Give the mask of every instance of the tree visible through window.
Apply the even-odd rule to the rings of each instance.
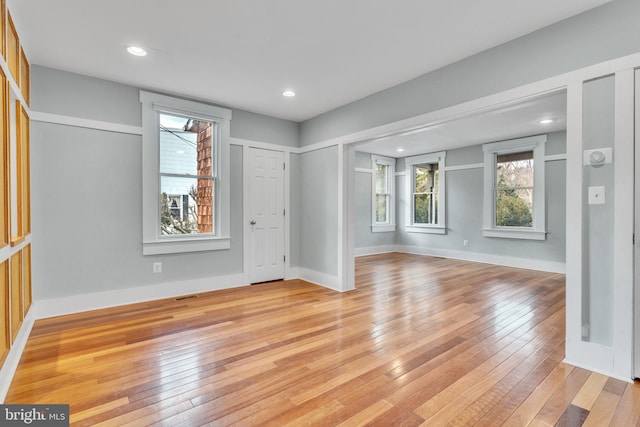
[[[490,237],[536,240],[546,240],[545,195],[545,149],[547,138],[545,134],[483,144],[484,160],[483,236]]]
[[[413,224],[438,224],[438,196],[439,176],[438,163],[432,163],[430,164],[418,164],[413,167],[414,173],[414,192],[413,190],[414,213]]]
[[[159,144],[160,148],[160,220],[161,235],[172,235],[214,233],[214,216],[215,172],[213,155],[215,144],[215,122],[206,121],[166,114],[160,114]]]
[[[534,166],[533,151],[522,152],[505,154],[498,154],[496,160],[495,215],[495,227],[533,227],[533,199],[534,177]]]
[[[376,208],[375,213],[376,219],[376,223],[389,223],[389,194],[388,175],[389,165],[377,163],[376,168],[376,176],[375,180],[376,186]]]
[[[413,233],[446,234],[446,181],[445,166],[446,152],[438,152],[418,155],[405,158],[405,162],[407,174],[406,196],[407,208],[407,220],[406,231]]]

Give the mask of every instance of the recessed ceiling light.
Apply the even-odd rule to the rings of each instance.
[[[283,92],[282,95],[286,97],[293,97],[297,94],[292,90],[287,90]]]
[[[147,51],[143,48],[136,46],[129,46],[128,48],[127,46],[127,51],[131,54],[135,56],[145,56],[147,55]]]
[[[551,119],[543,119],[545,120],[541,120],[540,119],[539,124],[549,124],[553,122],[555,120]]]
[[[399,148],[395,151],[400,152],[404,152],[404,149],[403,148]]]

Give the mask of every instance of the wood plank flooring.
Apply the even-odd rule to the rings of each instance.
[[[640,385],[629,384],[562,363],[564,352],[565,285],[563,275],[405,254],[387,254],[356,259],[357,290],[342,294],[301,281],[287,281],[201,294],[197,298],[171,299],[36,321],[5,403],[70,403],[72,426],[155,426],[299,426],[303,425],[336,426],[376,425],[383,426],[528,426],[634,426],[640,418]]]

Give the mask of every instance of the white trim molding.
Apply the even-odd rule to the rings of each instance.
[[[475,252],[452,250],[431,248],[422,246],[400,245],[397,247],[399,252],[423,255],[467,261],[491,264],[510,267],[564,274],[566,270],[565,263],[543,260],[481,253]]]
[[[484,168],[484,163],[477,163],[473,164],[469,164],[450,166],[445,167],[445,172],[464,170],[475,169],[480,169]]]
[[[398,245],[383,245],[385,246],[365,247],[359,248],[355,248],[354,252],[356,257],[360,257],[365,256],[383,254],[396,252],[400,252]]]
[[[357,168],[356,166],[355,171],[355,172],[362,173],[366,173],[371,174],[373,173],[373,169],[361,168]]]
[[[338,276],[335,276],[320,272],[302,267],[298,267],[297,270],[299,274],[299,279],[313,284],[333,290],[339,292],[343,292],[345,291],[342,287]]]
[[[439,249],[424,246],[404,245],[384,245],[386,246],[364,247],[355,249],[356,256],[359,257],[397,252],[402,253],[428,256],[474,262],[484,263],[509,267],[527,269],[546,272],[565,274],[566,268],[566,264],[562,262],[539,260],[528,258],[514,257],[466,251]]]
[[[0,402],[4,402],[9,389],[31,332],[35,319],[33,315],[33,305],[24,320],[22,325],[12,345],[6,358],[0,369]]]
[[[62,115],[42,112],[32,111],[30,117],[32,121],[70,126],[97,130],[136,135],[142,135],[142,127],[118,123],[95,120]]]
[[[157,300],[244,286],[248,285],[243,274],[239,273],[234,275],[208,277],[197,279],[163,283],[155,285],[121,289],[62,297],[35,301],[31,311],[35,320],[70,314],[137,303]]]

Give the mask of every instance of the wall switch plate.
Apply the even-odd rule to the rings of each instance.
[[[162,271],[162,263],[160,262],[154,262],[153,265],[153,273],[161,273]]]
[[[463,240],[463,246],[466,246],[464,247],[468,246],[469,242],[468,240]]]
[[[600,205],[605,204],[605,187],[603,186],[588,187],[588,205]]]

